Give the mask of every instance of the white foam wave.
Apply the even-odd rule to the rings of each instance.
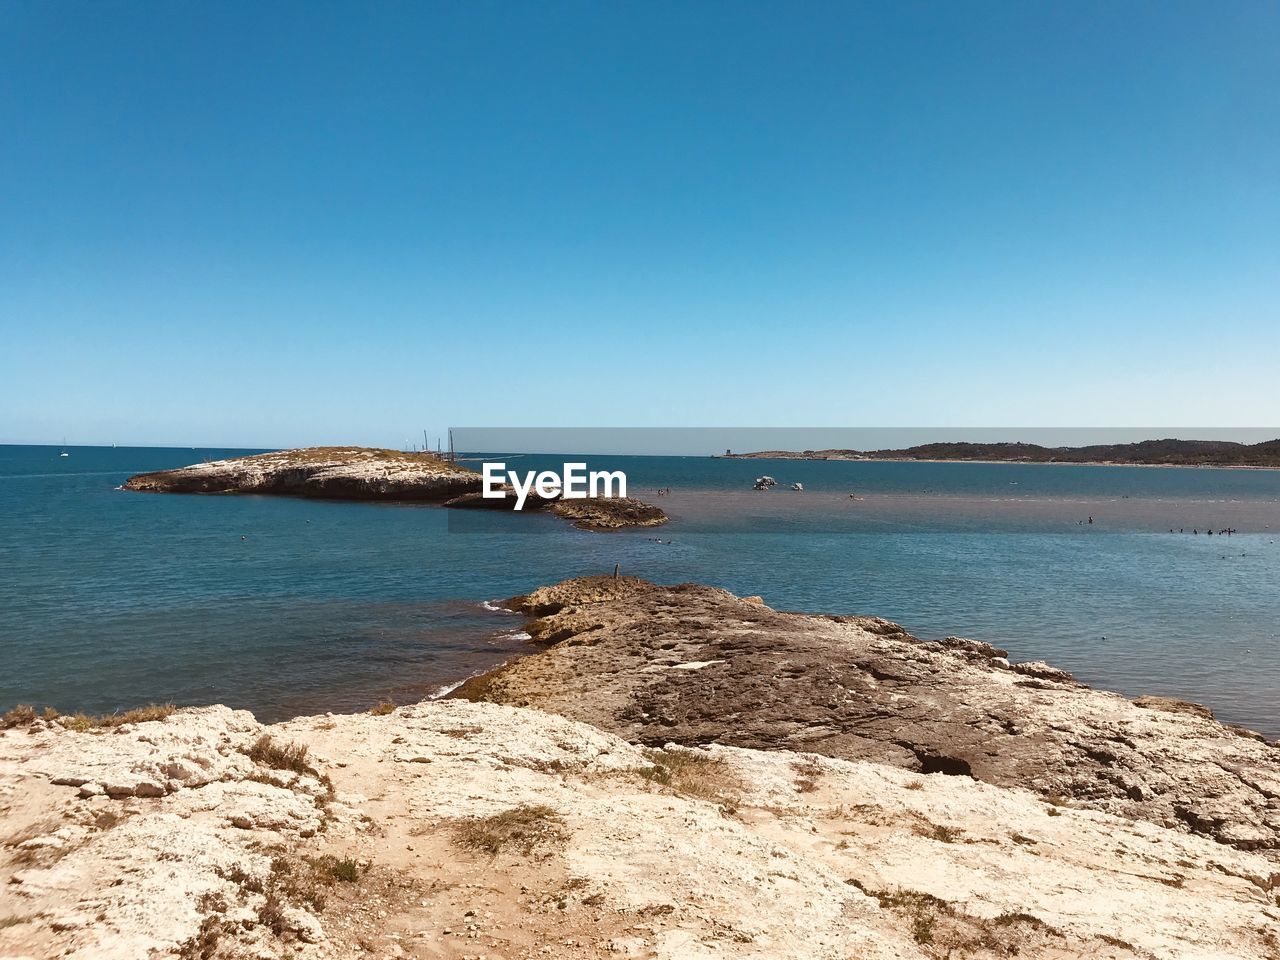
[[[470,678],[469,677],[442,686],[427,695],[427,700],[436,700],[444,697],[458,688]]]

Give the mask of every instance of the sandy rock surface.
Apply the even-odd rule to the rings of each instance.
[[[759,600],[700,585],[662,587],[629,577],[569,580],[510,602],[532,618],[525,628],[545,649],[462,686],[457,696],[548,710],[601,727],[639,744],[716,744],[813,752],[836,758],[873,760],[924,773],[965,774],[998,786],[1025,787],[1059,803],[1146,821],[1280,859],[1280,748],[1251,732],[1218,724],[1204,707],[1156,697],[1131,699],[1087,688],[1046,663],[1010,663],[1006,653],[981,642],[952,638],[940,643],[921,643],[891,622],[874,618],[813,616],[774,611]]]
[[[373,715],[305,717],[269,728],[224,707],[180,711],[167,719],[83,734],[42,722],[0,733],[0,957],[144,958],[149,957],[487,957],[818,958],[1063,957],[1274,958],[1280,930],[1273,866],[1264,856],[1150,823],[1055,806],[1030,792],[869,762],[728,747],[644,749],[591,726],[530,709],[440,700]]]

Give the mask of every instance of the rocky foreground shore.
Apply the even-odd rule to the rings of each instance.
[[[98,719],[11,714],[0,742],[0,957],[381,957],[943,958],[1261,958],[1280,957],[1280,876],[1275,839],[1280,750],[1187,704],[1129,700],[1085,688],[1044,664],[1015,664],[999,651],[966,640],[924,645],[883,620],[789,615],[712,588],[597,578],[564,582],[517,601],[543,650],[466,686],[467,696],[511,703],[446,700],[261,726],[248,713],[216,707]]]
[[[1045,663],[1012,663],[1007,652],[973,640],[918,641],[899,626],[877,618],[817,616],[775,611],[756,598],[739,598],[724,590],[692,584],[664,587],[632,578],[599,577],[567,581],[508,602],[532,618],[524,629],[548,649],[465,684],[459,695],[554,712],[611,731],[640,744],[726,745],[809,752],[840,759],[874,761],[921,773],[963,775],[1000,786],[1028,788],[1046,799],[1151,822],[1280,859],[1280,748],[1250,730],[1219,724],[1205,707],[1156,696],[1133,700],[1087,687]]]
[[[454,508],[512,509],[515,499],[482,499],[482,474],[430,453],[412,453],[361,447],[314,447],[279,451],[197,464],[181,468],[134,475],[122,487],[137,492],[276,495],[344,500],[431,503]],[[548,511],[583,529],[601,531],[658,526],[668,520],[663,510],[632,498],[600,497],[577,500],[546,499],[531,494],[522,509],[526,512]]]

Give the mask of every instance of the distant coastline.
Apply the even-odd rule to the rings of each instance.
[[[978,463],[1217,468],[1280,469],[1280,439],[1251,444],[1231,442],[1165,439],[1122,444],[1075,447],[1048,447],[1024,443],[934,443],[907,448],[866,451],[837,449],[794,451],[776,450],[716,455],[724,459],[763,459],[955,463]]]
[[[1174,469],[1241,470],[1274,471],[1280,470],[1280,465],[1191,463],[1153,463],[1126,461],[1074,461],[1060,460],[1038,461],[1019,459],[960,459],[909,457],[882,457],[865,455],[853,457],[809,455],[798,452],[762,452],[758,453],[723,455],[712,455],[712,459],[763,459],[846,462],[883,463],[931,463],[987,465],[1076,466],[1164,468]]]

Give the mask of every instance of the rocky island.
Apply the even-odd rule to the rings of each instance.
[[[566,581],[509,602],[527,618],[534,653],[463,686],[457,698],[265,725],[227,707],[153,708],[102,719],[11,710],[0,736],[0,957],[229,958],[799,958],[1276,958],[1280,944],[1280,749],[1246,730],[1221,725],[1196,704],[1096,692],[1044,663],[1022,663],[976,640],[919,641],[884,619],[787,613],[716,588],[604,577]]]
[[[342,500],[427,503],[454,508],[512,509],[514,499],[482,499],[482,474],[431,453],[413,453],[362,447],[314,447],[278,451],[197,464],[177,469],[140,474],[130,477],[122,487],[129,491],[175,493],[278,495]],[[523,508],[527,512],[546,511],[566,519],[582,529],[602,531],[661,525],[668,519],[661,509],[628,497],[595,497],[582,500],[549,499],[530,495]]]

